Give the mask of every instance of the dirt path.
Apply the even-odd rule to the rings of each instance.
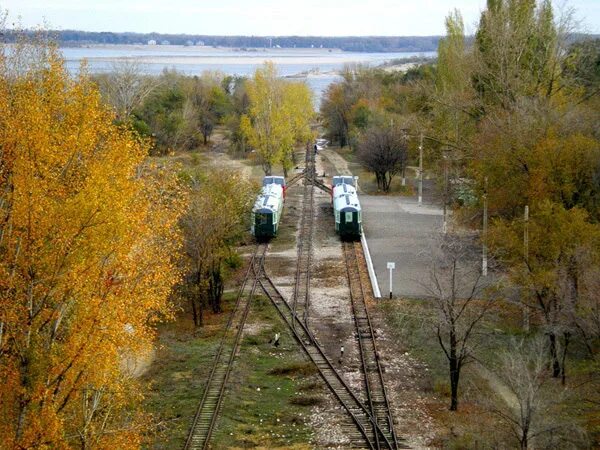
[[[329,164],[333,170],[331,170],[328,172],[330,176],[335,175],[352,175],[348,167],[348,162],[342,157],[338,153],[331,149],[323,149],[319,153]]]
[[[519,409],[519,405],[518,400],[514,393],[510,390],[498,376],[481,364],[477,363],[475,369],[480,377],[487,381],[490,387],[505,403],[510,409],[517,410]]]
[[[252,175],[252,167],[244,163],[240,160],[232,159],[229,155],[225,153],[215,152],[211,152],[206,154],[212,163],[221,167],[224,167],[236,170],[238,170],[243,173],[246,177],[250,178]]]

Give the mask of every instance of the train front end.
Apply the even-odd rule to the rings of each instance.
[[[258,197],[252,210],[251,229],[252,234],[258,239],[266,239],[274,237],[277,235],[283,207],[283,186],[274,183],[263,186],[261,193]]]
[[[352,186],[343,184],[338,186],[334,189],[334,205],[335,227],[336,232],[343,240],[355,240],[360,239],[362,232],[362,212],[356,191]]]

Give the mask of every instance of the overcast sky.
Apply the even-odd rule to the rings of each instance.
[[[53,29],[74,29],[92,31],[122,31],[224,35],[321,35],[326,36],[369,35],[439,35],[444,33],[444,18],[452,8],[457,8],[462,12],[468,31],[473,31],[480,12],[485,4],[484,0],[243,0],[16,0],[0,0],[0,8],[9,10],[11,22],[20,17],[22,25],[29,27],[46,22]],[[600,33],[600,0],[569,0],[567,4],[576,10],[576,17],[582,20],[583,31]],[[565,4],[560,0],[556,4]]]

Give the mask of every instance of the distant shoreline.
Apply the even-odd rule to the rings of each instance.
[[[379,55],[377,65],[387,59],[404,64],[402,53],[373,53],[369,54],[343,51],[339,49],[311,48],[289,48],[247,49],[205,46],[149,45],[107,44],[91,44],[86,46],[74,47],[61,47],[67,61],[77,61],[83,59],[100,62],[137,61],[143,64],[185,65],[220,64],[227,64],[235,66],[261,64],[266,61],[271,61],[277,65],[297,65],[306,66],[314,73],[320,73],[313,68],[324,65],[338,65],[358,63],[368,64],[374,55]],[[406,53],[407,62],[414,62],[415,52]]]
[[[48,30],[44,33],[64,47],[81,47],[93,45],[146,45],[150,43],[190,47],[203,46],[222,48],[253,49],[317,49],[363,53],[435,52],[441,36],[263,36],[178,34],[124,32],[92,32],[77,30]],[[18,33],[9,29],[5,34],[5,42],[14,42]],[[35,30],[28,30],[24,33],[36,34]]]
[[[320,54],[335,53],[357,53],[336,48],[323,48],[299,47],[295,48],[259,47],[237,47],[215,46],[200,46],[194,45],[190,46],[182,45],[169,45],[127,44],[107,44],[95,43],[93,44],[69,45],[60,45],[60,48],[77,49],[79,48],[123,50],[134,49],[142,49],[160,52],[164,51],[165,53],[169,52],[178,51],[210,53],[211,52],[237,52],[250,53],[277,52],[285,53],[296,52],[312,52]],[[384,54],[393,52],[380,52]]]

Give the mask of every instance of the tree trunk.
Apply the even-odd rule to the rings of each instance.
[[[383,189],[383,187],[382,176],[380,172],[375,172],[376,179],[378,191],[384,190]]]
[[[202,296],[202,273],[198,270],[196,274],[196,279],[195,281],[197,290],[196,295],[194,300],[195,306],[193,309],[194,311],[194,322],[196,327],[203,327],[203,319]]]
[[[458,394],[459,374],[459,370],[458,363],[456,359],[450,359],[450,370],[451,392],[451,402],[450,411],[456,411],[458,407]]]
[[[193,321],[195,326],[198,327],[198,314],[196,306],[196,300],[193,298],[195,297],[190,296],[190,302],[192,309]]]
[[[200,328],[203,326],[203,312],[202,301],[201,296],[199,296],[198,300],[198,307],[197,324],[196,326]]]
[[[340,136],[340,147],[343,148],[347,146],[347,144],[348,144],[344,133],[343,132]]]
[[[389,193],[391,185],[392,177],[392,175],[384,172],[383,175],[383,188],[384,192]]]
[[[566,383],[566,361],[568,346],[570,342],[570,333],[568,332],[564,332],[563,335],[564,342],[563,346],[563,350],[562,354],[560,372],[561,370],[561,384],[564,386]]]
[[[523,432],[522,436],[520,440],[520,449],[523,450],[527,450],[528,448],[528,432],[525,430],[523,430]]]
[[[558,378],[561,372],[560,363],[558,357],[558,353],[556,340],[556,336],[553,332],[549,333],[550,347],[550,353],[552,361],[552,374],[553,378]]]
[[[25,425],[25,421],[26,413],[28,402],[24,398],[25,394],[21,394],[21,399],[19,403],[19,414],[17,422],[16,432],[15,434],[17,443],[22,438]]]
[[[265,174],[265,176],[270,176],[272,171],[272,167],[270,163],[264,162],[263,161],[262,166],[263,170]]]
[[[342,136],[343,144],[342,141],[340,146],[342,147],[342,148],[349,144],[349,128],[348,124],[344,121],[343,120],[343,125]]]
[[[450,411],[456,411],[458,407],[458,389],[460,370],[460,366],[456,352],[457,352],[456,347],[457,346],[455,333],[451,332],[450,335],[449,363],[450,373],[451,395],[451,402]]]
[[[218,313],[222,312],[221,306],[220,306],[223,290],[224,289],[222,276],[221,271],[220,262],[213,267],[210,275],[209,282],[209,294],[210,302],[212,309],[213,313]]]

